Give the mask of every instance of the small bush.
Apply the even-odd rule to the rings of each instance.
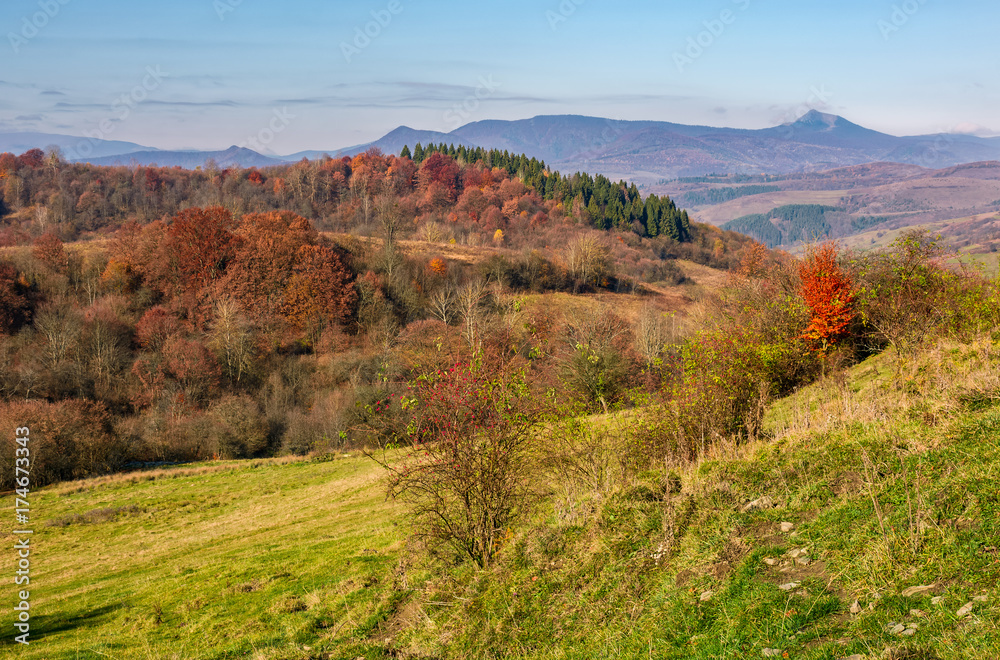
[[[470,559],[482,567],[490,566],[510,526],[527,513],[535,498],[532,479],[531,432],[540,414],[540,406],[531,398],[523,372],[504,374],[472,362],[417,379],[398,403],[393,402],[390,407],[402,409],[408,418],[406,429],[410,447],[403,461],[379,461],[390,473],[390,493],[410,504],[416,533],[438,548],[450,548],[459,558]]]

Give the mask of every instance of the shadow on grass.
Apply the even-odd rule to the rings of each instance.
[[[106,623],[106,619],[120,611],[121,607],[109,605],[91,611],[53,615],[33,615],[30,620],[30,633],[29,640],[32,644],[40,642],[46,638],[61,633],[76,630],[82,628],[92,628]],[[0,643],[0,649],[22,646],[14,641],[12,635],[4,635],[4,639]]]

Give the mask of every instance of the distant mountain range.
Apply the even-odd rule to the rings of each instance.
[[[287,160],[268,157],[249,149],[233,146],[223,151],[165,151],[147,150],[106,157],[83,159],[92,164],[105,166],[120,165],[139,165],[148,166],[154,164],[166,167],[178,166],[187,169],[192,169],[203,166],[210,160],[214,161],[218,166],[223,168],[238,165],[245,168],[254,167],[258,168],[283,164]]]
[[[416,130],[402,126],[373,142],[337,150],[311,150],[274,158],[235,146],[223,152],[161,151],[134,144],[39,134],[0,134],[0,150],[18,151],[55,144],[75,155],[81,142],[89,143],[92,154],[75,159],[100,164],[131,163],[189,167],[201,165],[211,157],[221,166],[260,167],[328,155],[335,156],[354,155],[375,146],[388,153],[398,153],[404,145],[440,143],[502,149],[543,159],[551,167],[566,173],[579,170],[653,185],[665,179],[720,174],[783,174],[816,171],[875,162],[888,162],[940,168],[988,160],[1000,160],[1000,139],[953,134],[898,137],[867,129],[838,116],[811,111],[795,121],[777,127],[755,130],[686,125],[655,121],[625,121],[572,115],[544,116],[515,121],[488,120],[471,123],[449,133]]]
[[[76,136],[30,132],[19,133],[0,133],[0,152],[10,152],[16,154],[20,154],[34,148],[46,149],[51,146],[56,146],[60,148],[68,159],[81,158],[98,158],[117,155],[144,150],[157,151],[138,144],[129,142],[101,140]]]

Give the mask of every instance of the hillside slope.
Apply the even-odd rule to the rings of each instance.
[[[998,591],[1000,531],[1000,496],[994,484],[1000,460],[1000,364],[995,343],[972,346],[945,344],[901,365],[887,354],[855,367],[846,375],[805,389],[771,408],[767,421],[771,438],[747,446],[719,448],[692,466],[675,466],[666,480],[653,473],[626,488],[600,495],[593,492],[562,493],[532,528],[517,535],[502,565],[489,575],[441,577],[428,587],[423,599],[447,606],[423,606],[431,620],[400,642],[419,653],[435,651],[446,657],[715,658],[997,658],[1000,654]]]
[[[220,463],[58,485],[34,494],[33,644],[24,650],[5,637],[0,652],[12,658],[223,658],[605,658],[995,658],[999,656],[1000,496],[995,484],[1000,464],[1000,356],[995,342],[973,345],[943,344],[903,363],[885,354],[774,404],[767,415],[768,437],[750,445],[718,448],[693,465],[674,465],[665,479],[653,472],[606,491],[558,485],[533,522],[513,532],[499,565],[488,573],[430,563],[403,542],[403,511],[385,500],[379,470],[366,458],[338,456],[325,461]],[[14,600],[14,586],[6,580],[0,598]],[[0,505],[13,508],[12,496],[4,495]]]

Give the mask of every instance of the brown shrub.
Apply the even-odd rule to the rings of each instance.
[[[36,487],[59,481],[107,474],[121,468],[128,460],[126,446],[111,433],[109,416],[103,405],[76,400],[53,403],[33,400],[0,403],[0,428],[7,429],[0,440],[0,461],[13,467],[16,447],[12,429],[22,427],[30,428],[30,439],[28,445],[31,468],[31,486]],[[13,488],[15,474],[13,468],[2,472],[0,487],[6,489]]]

